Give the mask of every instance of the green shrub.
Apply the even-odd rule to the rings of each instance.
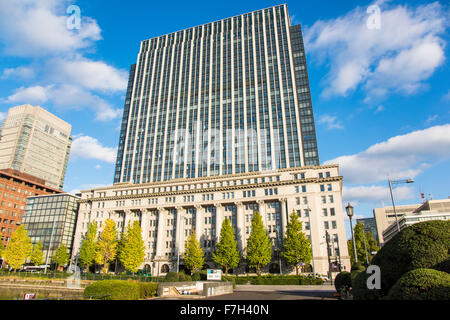
[[[343,271],[336,276],[335,281],[335,287],[337,292],[339,292],[343,289],[348,289],[352,286],[352,282],[351,273],[347,271]]]
[[[394,285],[390,290],[387,298],[390,300],[443,300],[450,301],[450,274],[444,272],[431,269],[419,268],[405,273]]]
[[[165,281],[168,282],[177,282],[179,279],[177,272],[168,272],[165,277]]]
[[[86,287],[84,291],[84,297],[89,298],[107,300],[136,300],[140,298],[140,287],[137,282],[122,280],[100,280]]]
[[[354,281],[356,277],[359,273],[364,272],[361,270],[355,270],[357,271],[352,271],[351,274],[351,287],[353,287],[354,283]]]
[[[354,271],[351,276],[352,278],[352,292],[354,300],[377,300],[381,298],[384,294],[382,290],[374,289],[368,289],[367,284],[367,280],[370,275],[364,271]]]
[[[449,259],[450,237],[450,221],[426,221],[409,226],[396,235],[383,246],[372,260],[372,264],[380,266],[381,275],[381,287],[386,294],[402,275],[409,271],[420,268],[434,268]]]
[[[364,265],[359,262],[355,263],[351,266],[351,272],[356,271],[363,271],[367,268]]]
[[[158,285],[157,283],[149,282],[143,283],[145,282],[141,282],[139,283],[140,291],[140,298],[143,299],[144,299],[156,296],[157,295]]]
[[[448,259],[443,261],[439,263],[432,268],[433,269],[441,271],[448,273],[450,273],[450,258]]]
[[[201,276],[199,272],[194,273],[191,277],[193,282],[194,281],[199,281],[201,280]]]

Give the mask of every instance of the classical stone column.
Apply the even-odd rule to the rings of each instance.
[[[140,211],[142,234],[146,248],[149,249],[148,247],[149,231],[149,219],[150,211],[148,208],[147,210],[141,209]]]
[[[286,202],[286,198],[282,198],[278,201],[280,201],[281,211],[281,230],[282,234],[281,238],[283,239],[286,231],[287,223],[287,219]]]
[[[131,210],[124,210],[123,225],[123,231],[124,233],[127,227],[129,222],[130,222],[130,226],[132,222],[131,221],[131,214],[132,214]]]
[[[184,250],[184,242],[185,236],[184,232],[185,228],[185,211],[187,210],[180,206],[178,206],[177,208],[176,206],[177,214],[176,220],[175,239],[175,245],[178,250],[177,254],[181,254]]]
[[[222,225],[224,218],[224,208],[222,204],[218,203],[216,205],[215,203],[216,210],[216,214],[215,212],[216,217],[215,222],[215,229],[216,243],[218,243],[220,239],[220,233]]]
[[[200,239],[203,234],[203,220],[205,215],[204,212],[205,212],[204,208],[200,205],[196,205],[195,207],[196,211],[195,222],[196,220],[195,226],[195,230],[197,238],[197,240],[201,241],[200,240]]]
[[[238,245],[238,249],[242,252],[246,246],[245,222],[244,211],[244,206],[242,202],[236,202],[237,216],[236,215],[237,227],[237,231],[236,238]]]
[[[158,208],[158,222],[157,233],[156,256],[161,257],[159,256],[163,256],[164,244],[164,239],[167,237],[165,236],[166,228],[167,210],[163,208]]]

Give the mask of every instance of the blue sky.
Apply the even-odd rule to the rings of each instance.
[[[450,115],[449,28],[450,14],[448,1],[318,1],[286,1],[293,24],[301,24],[304,36],[321,163],[339,163],[344,180],[343,202],[351,201],[359,217],[370,217],[374,207],[390,204],[387,182],[387,174],[396,179],[415,178],[415,184],[396,186],[395,197],[398,204],[421,202],[420,192],[437,199],[450,197]],[[273,1],[189,1],[125,1],[5,0],[0,2],[0,121],[10,107],[25,103],[41,106],[72,124],[73,146],[65,181],[65,191],[71,191],[112,184],[115,158],[129,65],[135,63],[141,40],[282,3]],[[81,9],[81,29],[69,30],[66,25],[69,15],[65,12],[72,3]],[[366,9],[375,4],[380,14]]]

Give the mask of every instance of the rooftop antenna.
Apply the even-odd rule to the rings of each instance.
[[[424,193],[421,189],[420,191],[421,199],[422,199],[422,203],[425,203],[426,202],[425,198]]]

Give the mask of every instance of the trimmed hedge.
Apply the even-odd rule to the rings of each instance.
[[[193,282],[194,281],[203,281],[207,280],[207,270],[202,270],[195,273],[191,276]]]
[[[387,293],[402,275],[409,271],[420,268],[434,268],[450,258],[449,254],[450,242],[450,221],[426,221],[409,226],[396,235],[381,248],[373,259],[372,264],[380,266],[381,275],[381,286],[385,294]]]
[[[419,268],[405,273],[394,285],[389,292],[387,299],[392,300],[443,300],[450,301],[450,274],[444,272],[431,269]]]
[[[86,287],[84,291],[84,297],[105,300],[136,300],[140,298],[140,287],[137,282],[122,280],[101,280],[94,283]]]
[[[337,292],[339,292],[343,289],[347,289],[347,290],[352,287],[352,282],[351,273],[347,271],[343,271],[338,274],[335,279],[335,287]]]
[[[145,299],[149,298],[154,297],[157,295],[158,285],[157,283],[153,283],[151,282],[147,283],[141,282],[140,284],[139,282],[140,292],[140,297],[141,299]]]
[[[164,280],[166,282],[175,282],[192,281],[192,277],[190,275],[186,275],[184,271],[179,271],[181,272],[168,272]]]
[[[373,289],[369,290],[367,287],[367,278],[372,275],[362,271],[353,271],[352,274],[352,294],[354,300],[378,300],[383,297],[384,293],[382,290],[377,289]]]
[[[139,282],[123,280],[100,280],[86,287],[84,291],[84,298],[90,298],[104,300],[133,300],[144,299],[156,296],[157,294],[158,284],[149,282]]]

